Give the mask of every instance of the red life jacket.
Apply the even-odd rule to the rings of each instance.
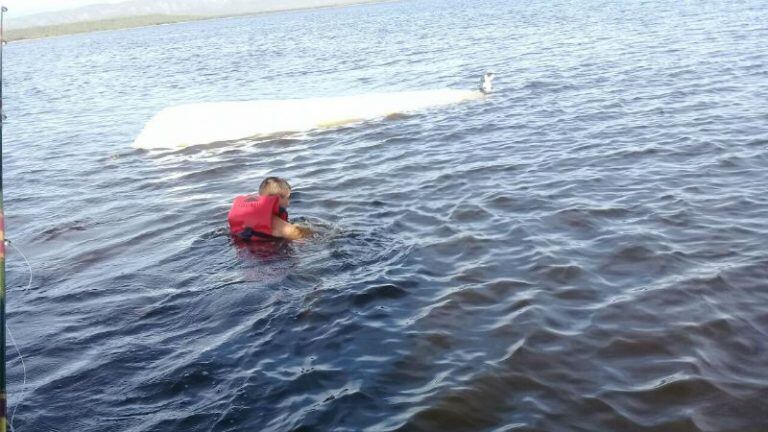
[[[235,198],[228,215],[228,221],[231,233],[243,239],[247,240],[254,236],[259,237],[271,237],[272,231],[272,220],[273,216],[277,216],[287,222],[288,218],[287,211],[279,206],[279,197],[274,195],[268,196],[242,195]]]

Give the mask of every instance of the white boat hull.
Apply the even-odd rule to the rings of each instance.
[[[337,97],[285,100],[270,100],[231,102],[218,102],[187,104],[164,109],[150,120],[133,143],[133,147],[144,149],[174,149],[203,144],[254,137],[261,137],[284,133],[301,132],[333,127],[351,123],[385,117],[394,114],[411,112],[483,98],[484,94],[479,91],[444,89],[434,90],[372,94]]]

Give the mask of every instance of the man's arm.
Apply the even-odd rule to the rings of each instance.
[[[276,216],[273,216],[272,223],[272,236],[284,238],[288,240],[297,240],[309,236],[311,232],[310,228],[303,227],[283,221],[282,219]]]

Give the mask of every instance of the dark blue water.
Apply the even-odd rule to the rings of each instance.
[[[16,431],[763,431],[768,430],[768,55],[768,4],[761,2],[444,1],[416,0],[356,7],[253,16],[14,43],[6,47],[5,197],[8,236],[29,256],[34,273],[30,289],[22,257],[9,249],[9,323],[26,362],[29,383],[22,387],[22,367],[9,345],[10,404]],[[148,119],[165,106],[198,101],[312,97],[427,88],[471,88],[486,69],[497,71],[497,91],[491,99],[332,130],[266,141],[245,140],[164,153],[132,150],[130,145]],[[315,239],[249,254],[237,250],[226,235],[225,216],[233,196],[254,190],[265,175],[286,176],[295,186],[291,215],[317,227]]]

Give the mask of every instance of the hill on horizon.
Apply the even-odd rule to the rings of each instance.
[[[36,14],[15,18],[9,16],[6,22],[6,28],[13,30],[58,26],[79,23],[126,19],[147,16],[179,16],[204,18],[208,17],[225,16],[321,7],[338,6],[375,2],[379,0],[216,0],[129,0],[119,3],[90,5],[74,9]]]

